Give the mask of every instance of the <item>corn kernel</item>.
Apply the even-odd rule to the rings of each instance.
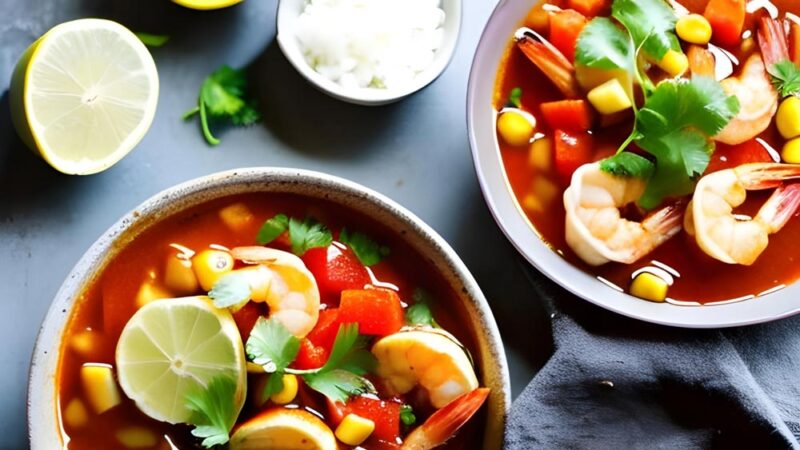
[[[371,420],[359,416],[354,414],[347,414],[336,429],[335,434],[338,439],[343,443],[347,445],[355,446],[359,445],[367,439],[371,435],[375,428],[375,423]]]
[[[528,212],[544,212],[544,206],[540,200],[530,192],[523,197],[522,202],[522,208]]]
[[[634,278],[629,290],[631,295],[647,300],[655,302],[663,302],[666,298],[669,285],[664,279],[654,274],[647,272],[641,272]]]
[[[296,376],[292,374],[284,374],[282,377],[283,387],[280,391],[270,396],[270,400],[274,403],[280,405],[284,405],[290,403],[296,396],[298,392],[298,381]]]
[[[192,267],[197,278],[203,290],[207,291],[211,290],[214,284],[224,275],[228,273],[233,269],[234,261],[232,256],[226,251],[211,249],[205,249],[192,258]]]
[[[68,403],[63,413],[63,419],[68,426],[75,428],[79,428],[85,426],[88,422],[88,412],[85,406],[81,400],[77,398],[75,398]]]
[[[548,171],[551,166],[553,157],[552,142],[551,138],[541,138],[533,142],[530,147],[529,154],[529,164],[534,168],[541,171]]]
[[[158,299],[169,298],[173,296],[170,293],[157,285],[152,280],[146,280],[140,287],[137,293],[135,301],[137,308],[141,308],[148,303]]]
[[[193,270],[191,261],[187,259],[183,259],[176,255],[170,254],[166,261],[164,275],[164,285],[170,289],[182,295],[186,295],[196,293],[199,289],[199,284],[196,276]]]
[[[70,348],[82,356],[86,357],[92,354],[97,349],[98,343],[98,332],[90,329],[85,330],[75,334],[70,339]]]
[[[118,405],[121,401],[120,395],[115,381],[111,366],[107,364],[95,363],[85,363],[81,368],[80,374],[83,390],[90,405],[96,414],[100,414]]]
[[[752,37],[748,37],[748,38],[743,39],[740,45],[740,51],[745,54],[750,53],[755,47],[755,41]]]
[[[781,153],[781,157],[784,162],[792,164],[800,164],[800,138],[796,138],[787,142],[784,146]]]
[[[588,99],[595,109],[602,114],[607,115],[623,111],[632,107],[632,103],[630,98],[625,91],[619,80],[614,78],[592,89],[587,95]]]
[[[678,51],[672,50],[668,50],[662,59],[657,64],[659,67],[672,77],[677,77],[683,75],[688,70],[689,64],[688,57],[684,54]]]
[[[558,196],[559,190],[555,183],[544,177],[539,176],[534,179],[532,186],[532,192],[545,206],[549,206]]]
[[[540,33],[546,33],[549,31],[550,23],[550,12],[542,8],[543,4],[539,4],[532,9],[525,18],[524,25]]]
[[[122,445],[128,448],[149,448],[155,446],[157,443],[157,437],[152,431],[143,427],[131,426],[120,429],[115,434],[115,436]]]
[[[699,14],[689,14],[678,19],[676,26],[676,31],[678,35],[683,41],[694,44],[703,45],[708,44],[711,39],[712,33],[712,28],[708,20],[703,16]]]
[[[242,232],[248,230],[249,227],[256,219],[247,206],[242,203],[236,203],[223,208],[219,211],[219,215],[224,224],[235,232]]]
[[[522,146],[529,143],[533,135],[535,128],[535,120],[518,111],[511,110],[501,113],[497,121],[498,132],[505,142],[513,146]]]
[[[786,139],[791,139],[800,136],[800,99],[794,96],[790,96],[781,103],[776,115],[776,125],[781,135]]]

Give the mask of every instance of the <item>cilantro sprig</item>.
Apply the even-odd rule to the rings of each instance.
[[[219,308],[227,308],[244,302],[250,299],[252,293],[248,273],[233,271],[221,277],[213,286],[208,295],[212,300],[215,306]]]
[[[412,295],[412,298],[414,302],[406,311],[406,321],[409,325],[416,326],[423,326],[438,327],[438,324],[434,320],[430,305],[432,298],[428,292],[421,288],[416,288]]]
[[[332,235],[329,229],[311,217],[301,220],[294,218],[290,218],[284,214],[278,214],[265,222],[258,233],[256,239],[259,244],[264,245],[268,244],[281,236],[284,232],[288,231],[291,247],[291,251],[298,256],[302,256],[307,251],[312,248],[321,247],[326,247],[331,244],[333,240]]]
[[[204,387],[196,382],[188,391],[185,398],[187,408],[192,412],[189,422],[196,427],[191,432],[194,436],[203,439],[202,445],[207,448],[227,443],[229,439],[229,433],[235,423],[239,413],[234,402],[238,382],[231,377],[222,375],[214,378]]]
[[[209,119],[226,120],[234,125],[243,126],[250,125],[260,121],[261,116],[256,107],[255,101],[246,97],[247,81],[244,71],[231,68],[227,65],[223,65],[205,79],[200,88],[197,106],[187,111],[183,116],[184,120],[199,114],[201,128],[206,141],[211,145],[218,145],[221,141],[212,134],[209,124]]]
[[[353,252],[362,264],[366,266],[371,266],[379,263],[382,259],[390,254],[390,249],[386,246],[380,245],[365,234],[358,232],[351,232],[344,227],[340,232],[338,240],[342,243],[348,246]]]
[[[800,69],[791,60],[783,60],[768,68],[768,71],[771,76],[773,84],[782,98],[800,93]]]
[[[506,107],[521,108],[522,91],[521,87],[515,87],[511,89],[506,105]]]
[[[136,32],[135,34],[147,47],[154,48],[158,48],[164,46],[170,39],[170,35],[148,33],[146,32]]]

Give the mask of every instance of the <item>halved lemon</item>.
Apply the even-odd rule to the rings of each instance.
[[[199,383],[206,387],[212,379],[222,376],[236,380],[237,388],[233,400],[238,412],[246,399],[246,365],[242,341],[234,320],[228,311],[217,309],[206,297],[187,297],[183,298],[156,300],[146,304],[133,315],[124,328],[117,344],[116,359],[119,383],[126,395],[134,401],[139,409],[152,418],[169,423],[188,423],[192,412],[186,407],[186,393]]]
[[[185,7],[192,9],[203,10],[208,10],[225,8],[241,2],[243,0],[173,0],[173,2]]]
[[[274,408],[260,414],[247,421],[237,428],[230,440],[229,446],[230,450],[334,450],[338,448],[336,438],[328,426],[316,416],[304,410],[298,409]]]
[[[81,19],[58,25],[47,32],[29,47],[16,65],[10,87],[10,100],[13,122],[22,140],[52,166],[63,173],[85,175],[102,171],[119,161],[137,145],[151,125],[156,109],[159,90],[158,74],[152,57],[144,45],[130,30],[113,21],[97,19]]]

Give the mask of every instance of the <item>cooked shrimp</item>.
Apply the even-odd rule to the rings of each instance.
[[[528,59],[542,71],[562,93],[566,98],[580,98],[580,93],[573,65],[558,49],[538,33],[528,28],[522,27],[516,31],[514,37],[518,47]]]
[[[372,351],[378,362],[376,372],[391,395],[405,394],[417,386],[423,387],[427,392],[434,407],[441,408],[457,397],[478,388],[478,381],[471,363],[463,347],[452,336],[434,329],[420,328],[398,332],[382,338],[374,344]]]
[[[697,243],[706,254],[725,263],[747,265],[752,265],[768,245],[768,236],[777,232],[782,228],[800,207],[800,185],[796,184],[781,186],[782,181],[800,178],[800,165],[769,163],[752,163],[712,173],[703,177],[698,183],[686,217],[687,232],[695,236]],[[746,201],[746,191],[777,188],[753,219],[736,214],[732,210]]]
[[[634,262],[652,251],[681,230],[682,207],[668,206],[651,213],[641,223],[621,217],[620,208],[637,201],[645,191],[645,183],[641,179],[619,177],[602,171],[598,163],[591,163],[582,166],[573,174],[571,186],[564,192],[564,203],[566,211],[566,241],[575,253],[588,264],[599,265],[612,261],[629,264]]]
[[[315,326],[319,316],[320,296],[316,281],[301,259],[291,253],[269,248],[268,247],[240,247],[231,249],[233,258],[252,265],[237,271],[249,274],[251,293],[250,300],[256,302],[266,302],[269,307],[270,315],[278,320],[294,335],[301,338],[308,334]]]
[[[478,388],[458,397],[431,415],[423,424],[412,431],[403,442],[402,450],[429,450],[444,444],[451,437],[473,416],[486,400],[490,391],[488,388]]]
[[[756,137],[764,131],[769,125],[778,108],[778,94],[771,82],[760,54],[754,54],[747,60],[741,73],[738,77],[730,77],[722,81],[721,84],[726,93],[734,95],[739,99],[740,111],[714,139],[725,144],[734,145],[740,144]]]

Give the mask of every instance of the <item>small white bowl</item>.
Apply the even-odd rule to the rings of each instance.
[[[437,78],[445,69],[452,58],[459,36],[462,17],[462,0],[442,0],[441,8],[445,11],[444,34],[442,45],[436,52],[434,60],[430,66],[416,76],[412,83],[401,89],[362,88],[358,89],[346,88],[326,78],[314,70],[307,62],[304,57],[295,33],[297,20],[305,7],[307,0],[280,0],[277,12],[277,41],[284,55],[301,75],[319,90],[335,98],[350,103],[368,106],[376,106],[392,103],[402,99],[425,87]]]

